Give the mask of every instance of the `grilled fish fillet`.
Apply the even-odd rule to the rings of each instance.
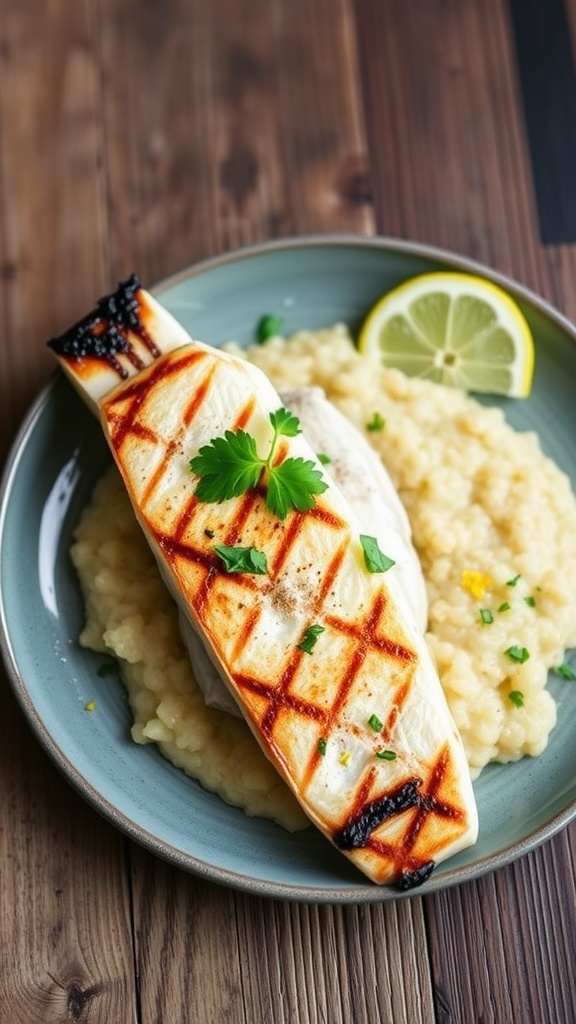
[[[394,572],[367,572],[359,537],[362,526],[337,487],[331,483],[308,512],[291,511],[283,520],[270,513],[260,487],[220,503],[202,502],[194,492],[199,481],[188,465],[201,448],[228,431],[247,430],[265,452],[272,436],[269,415],[282,405],[268,378],[250,363],[193,340],[132,278],[62,337],[49,343],[65,371],[97,412],[143,530],[176,599],[194,625],[264,751],[293,792],[312,822],[362,871],[376,883],[395,883],[405,890],[426,880],[436,863],[474,843],[477,835],[477,813],[465,754],[422,634],[409,610]],[[226,572],[214,545],[253,546],[267,555],[269,571],[262,575]],[[281,439],[276,458],[301,457],[322,467],[302,434]],[[310,654],[298,646],[312,623],[324,629]]]
[[[408,615],[413,614],[422,631],[426,629],[428,609],[425,583],[419,559],[412,544],[411,529],[408,517],[391,480],[380,459],[361,433],[326,397],[322,389],[315,386],[280,393],[281,404],[297,416],[304,435],[311,446],[330,460],[323,473],[336,484],[354,511],[364,534],[374,533],[389,557],[395,561],[395,570],[408,604]],[[241,717],[241,710],[207,652],[198,633],[184,612],[180,611],[180,629],[191,663],[207,704]]]

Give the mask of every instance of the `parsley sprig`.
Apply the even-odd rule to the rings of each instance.
[[[201,478],[194,491],[199,500],[206,502],[220,502],[243,494],[255,488],[262,481],[266,489],[266,503],[271,512],[283,520],[291,509],[308,512],[315,504],[315,495],[323,493],[328,486],[314,462],[300,457],[288,457],[277,464],[273,463],[280,436],[293,437],[301,433],[299,419],[283,407],[268,416],[274,432],[266,458],[259,456],[254,436],[243,430],[226,431],[223,436],[212,439],[208,445],[203,446],[189,464],[192,471]]]

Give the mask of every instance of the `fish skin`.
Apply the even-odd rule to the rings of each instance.
[[[93,366],[89,391],[71,356],[55,354],[98,414],[142,528],[173,591],[238,702],[262,749],[288,784],[312,821],[362,871],[377,884],[417,885],[437,863],[475,842],[479,823],[466,758],[421,631],[408,613],[394,575],[366,573],[358,537],[361,526],[335,485],[317,497],[314,509],[306,513],[291,512],[282,522],[271,514],[258,490],[218,504],[201,503],[194,493],[198,480],[188,467],[191,458],[215,437],[242,427],[254,436],[260,450],[266,451],[271,431],[268,415],[282,403],[268,380],[254,365],[196,341],[180,344],[183,330],[142,288],[137,290],[138,311],[145,329],[163,354],[110,390],[109,365],[100,386]],[[215,543],[253,546],[266,551],[271,572],[267,576],[229,575],[213,552]],[[282,439],[281,457],[317,458],[303,436]],[[325,626],[312,655],[299,650],[298,644],[311,621]],[[375,755],[385,747],[396,752],[395,760],[381,760]],[[374,713],[383,725],[376,732],[368,722]]]

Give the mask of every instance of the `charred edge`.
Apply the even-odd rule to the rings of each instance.
[[[421,885],[430,877],[435,867],[435,862],[431,860],[424,863],[417,868],[412,870],[406,870],[401,872],[398,887],[401,891],[408,891]]]
[[[51,339],[47,344],[59,356],[75,361],[90,358],[106,362],[124,379],[129,375],[116,358],[120,353],[126,355],[136,368],[141,369],[143,365],[132,349],[127,334],[131,332],[137,335],[155,359],[161,354],[147,333],[140,315],[140,306],[137,295],[141,283],[134,273],[129,279],[119,285],[114,293],[99,300],[95,309],[58,338]]]
[[[365,846],[372,832],[385,821],[393,816],[418,805],[419,801],[418,791],[422,781],[418,779],[412,779],[385,796],[369,803],[364,810],[334,834],[333,838],[336,846],[342,850],[348,850],[357,849]]]

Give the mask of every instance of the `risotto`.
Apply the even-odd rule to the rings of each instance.
[[[244,354],[262,368],[279,390],[318,384],[347,417],[363,430],[384,461],[408,513],[427,585],[429,604],[428,639],[450,707],[463,740],[472,774],[476,776],[489,761],[507,762],[543,752],[556,719],[555,702],[546,688],[548,670],[562,663],[565,649],[576,645],[576,502],[566,476],[542,453],[536,434],[514,432],[499,409],[484,407],[461,392],[378,368],[357,353],[344,326],[299,334],[288,340],[274,338]],[[77,527],[72,553],[85,597],[86,623],[80,643],[118,658],[134,718],[132,736],[137,743],[155,742],[172,762],[229,802],[243,807],[249,814],[269,816],[291,830],[307,823],[293,796],[265,758],[245,722],[205,705],[180,638],[177,611],[161,580],[152,555],[140,531],[117,473],[111,469],[99,484]]]

